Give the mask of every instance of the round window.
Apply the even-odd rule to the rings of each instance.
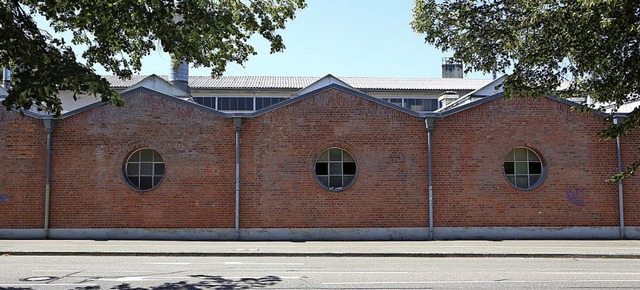
[[[504,163],[504,172],[507,179],[511,184],[517,188],[526,190],[527,189],[531,189],[539,185],[542,181],[544,174],[544,166],[542,163],[541,159],[534,151],[527,148],[516,148],[509,153]]]
[[[130,185],[139,190],[149,190],[155,188],[163,178],[165,169],[163,160],[159,153],[152,149],[145,148],[134,151],[127,159],[124,170],[126,178],[129,181]]]
[[[316,160],[314,173],[318,182],[324,187],[333,191],[339,191],[344,189],[353,183],[356,175],[356,164],[352,155],[348,152],[340,148],[330,148],[323,151]]]

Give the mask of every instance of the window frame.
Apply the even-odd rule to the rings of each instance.
[[[427,97],[384,97],[379,99],[407,109],[417,112],[433,112],[441,108],[441,105],[438,99]],[[412,105],[417,106],[421,106],[424,108],[425,105],[428,105],[430,109],[428,110],[418,110],[412,109]]]
[[[134,150],[129,153],[126,158],[123,165],[122,170],[123,176],[127,184],[132,188],[137,191],[142,192],[147,192],[155,189],[160,186],[163,181],[165,177],[167,172],[166,167],[166,163],[158,151],[152,148],[147,147],[143,147]],[[152,187],[145,189],[141,188],[139,179],[138,185],[136,185],[130,180],[130,176],[128,171],[129,165],[134,163],[138,165],[138,175],[133,175],[131,176],[144,177],[151,177],[151,181]],[[151,162],[146,161],[142,161],[142,150],[152,150],[152,158]],[[152,174],[150,175],[145,175],[141,174],[143,162],[145,164],[151,164]],[[162,164],[162,175],[155,174],[156,168],[156,164]],[[139,158],[137,161],[131,161],[131,158],[140,151]],[[162,162],[157,162],[155,159],[156,153],[160,158]],[[154,182],[159,176],[157,183]]]
[[[320,152],[315,159],[313,165],[313,174],[316,181],[321,187],[329,191],[336,192],[345,190],[354,184],[358,175],[358,168],[356,159],[351,152],[343,148],[334,146],[325,149]],[[341,177],[342,187],[331,187],[331,177]],[[340,160],[331,160],[331,150],[335,149],[339,149],[341,152]],[[352,174],[345,174],[345,170],[344,163],[352,163],[355,168]],[[318,174],[317,170],[319,162],[327,165],[326,166],[327,174]],[[340,174],[331,174],[332,165],[340,164]],[[351,179],[346,186],[344,185],[345,181],[344,177],[350,177]],[[326,151],[327,153],[327,160],[321,160]],[[345,153],[349,155],[351,160],[345,160]],[[326,185],[320,178],[327,178]]]
[[[203,106],[216,110],[224,112],[253,112],[267,108],[289,99],[291,97],[283,96],[251,96],[233,95],[229,96],[225,95],[215,96],[206,95],[202,96],[192,96],[194,102]],[[231,107],[235,101],[235,106],[240,106],[240,103],[243,103],[245,107],[236,109],[222,109],[223,106]],[[270,104],[265,107],[265,99]],[[246,109],[250,107],[253,109]]]
[[[509,151],[507,155],[503,158],[502,169],[503,175],[507,183],[511,186],[519,190],[527,191],[536,189],[546,180],[547,168],[543,159],[537,151],[529,147],[519,146],[521,147],[516,147]],[[526,149],[526,160],[518,160],[516,151],[519,149]],[[528,187],[524,188],[517,185],[518,184],[517,177],[526,177],[527,181]],[[540,163],[540,173],[530,173],[531,163]],[[526,163],[527,174],[518,173],[517,164],[519,163]],[[513,173],[507,173],[506,164],[509,162],[513,163]],[[535,182],[531,182],[532,176],[539,176]],[[530,160],[531,154],[533,154],[538,160]],[[513,159],[510,159],[512,155],[513,153]],[[509,178],[512,177],[513,181]]]

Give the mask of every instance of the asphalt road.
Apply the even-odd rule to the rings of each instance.
[[[0,256],[0,289],[183,289],[312,288],[368,289],[391,288],[424,289],[437,288],[473,289],[580,288],[640,288],[640,259],[510,258],[431,258],[403,257],[394,258],[356,257],[192,257],[105,257],[67,256]]]

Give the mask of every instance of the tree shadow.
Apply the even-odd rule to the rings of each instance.
[[[108,289],[121,290],[188,290],[211,289],[243,289],[262,288],[275,285],[282,281],[281,277],[273,276],[266,276],[258,278],[247,278],[231,279],[220,276],[202,275],[191,275],[189,276],[198,282],[182,281],[165,283],[157,286],[143,287],[134,287],[127,283],[114,286]],[[79,286],[74,288],[70,288],[70,290],[98,290],[103,289],[99,286],[92,285],[90,286]],[[13,287],[0,287],[0,290],[33,290],[33,288]],[[52,286],[56,284],[48,284]]]
[[[242,289],[261,288],[274,285],[282,281],[281,277],[273,276],[267,276],[259,278],[251,278],[229,279],[221,276],[199,275],[190,275],[190,277],[197,278],[201,281],[197,282],[192,282],[184,281],[165,283],[161,285],[147,288],[141,287],[133,287],[127,283],[118,285],[109,289],[122,290],[165,290],[182,289],[187,290],[210,289]]]

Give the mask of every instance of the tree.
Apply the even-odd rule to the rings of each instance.
[[[246,42],[252,35],[259,34],[271,43],[271,53],[281,51],[286,47],[277,31],[285,28],[285,22],[295,17],[295,11],[306,6],[304,0],[223,0],[213,1],[191,0],[122,0],[118,1],[96,0],[60,0],[56,1],[14,0],[0,0],[0,67],[9,67],[12,71],[12,83],[7,96],[2,103],[8,110],[28,109],[35,105],[58,116],[63,108],[57,94],[61,91],[70,91],[76,94],[91,94],[116,105],[123,106],[123,101],[106,80],[95,73],[93,64],[100,64],[108,71],[121,78],[127,79],[141,70],[141,58],[158,49],[162,49],[178,60],[188,62],[196,66],[212,67],[212,77],[221,76],[228,62],[244,63],[256,50]],[[71,32],[73,36],[68,44],[62,37],[55,37],[40,29],[34,19],[37,15],[44,17],[56,32]],[[70,45],[86,46],[86,50],[82,55],[87,63],[80,63]]]
[[[463,61],[467,66],[466,70],[489,72],[496,71],[505,75],[504,88],[506,97],[553,95],[567,98],[588,96],[601,103],[614,104],[616,111],[623,103],[640,99],[640,0],[542,0],[538,1],[520,0],[453,0],[447,1],[425,0],[415,0],[414,18],[411,24],[415,32],[426,34],[425,41],[443,50],[452,50],[454,59]],[[619,124],[610,126],[601,135],[606,139],[621,136],[640,126],[640,109],[635,109]],[[633,174],[640,164],[638,161],[614,178],[619,179]],[[561,90],[557,90],[563,84],[568,86]],[[587,107],[582,105],[581,110],[586,111]]]

